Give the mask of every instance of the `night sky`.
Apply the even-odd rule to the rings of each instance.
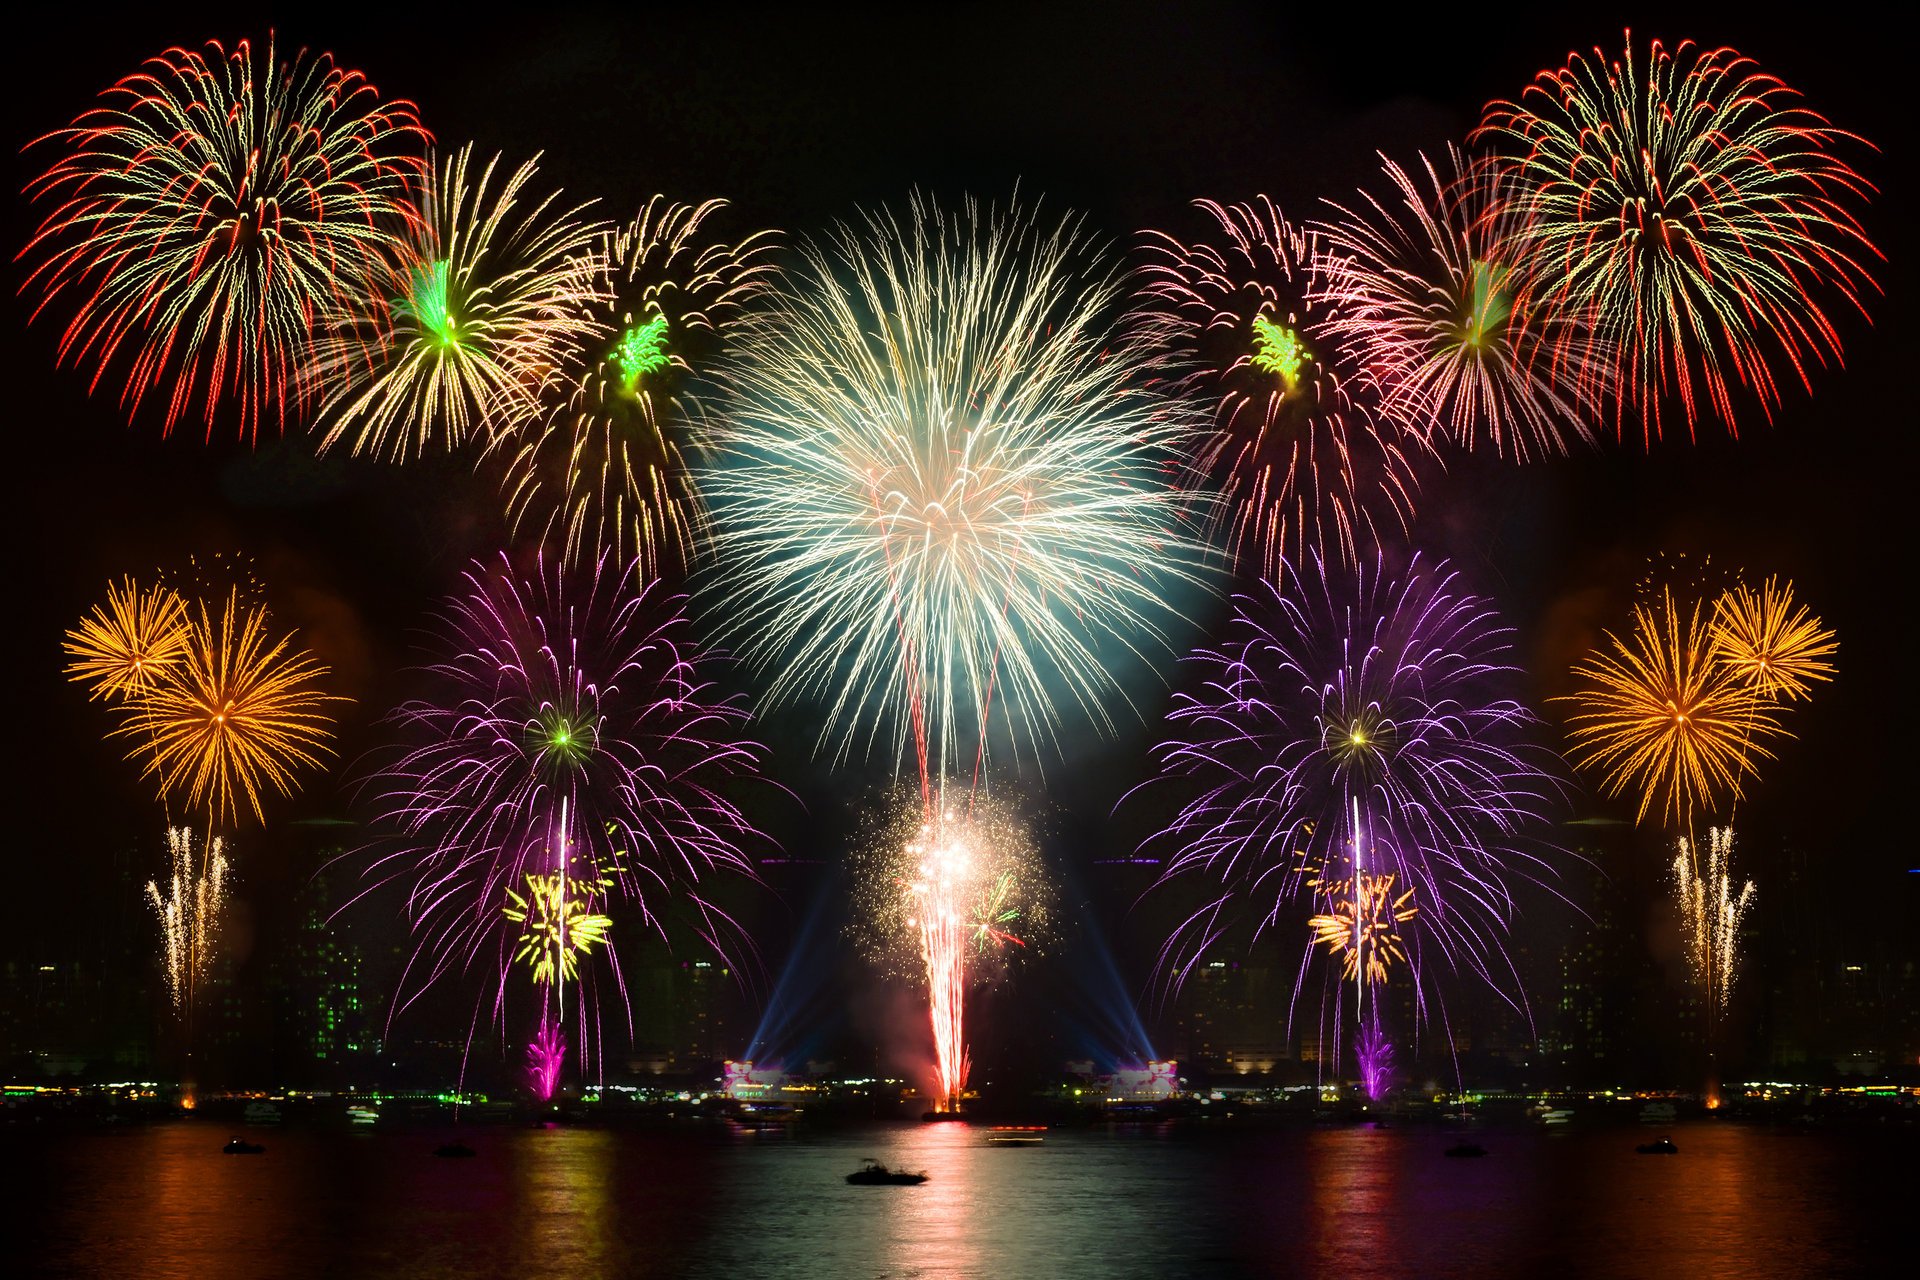
[[[1912,346],[1908,201],[1914,157],[1910,64],[1875,6],[1798,6],[1784,22],[1745,6],[1430,6],[1410,21],[1379,5],[1229,5],[1190,14],[1121,5],[1066,6],[1043,15],[965,6],[840,19],[804,6],[522,13],[500,24],[441,5],[414,17],[332,5],[153,6],[109,20],[90,5],[8,34],[5,114],[14,147],[70,121],[110,82],[167,45],[277,31],[282,45],[327,48],[390,95],[413,99],[439,142],[519,159],[543,151],[540,181],[625,218],[650,194],[732,200],[724,229],[781,228],[794,238],[917,188],[943,196],[1044,196],[1048,209],[1081,209],[1119,252],[1140,227],[1200,230],[1188,200],[1270,194],[1297,220],[1377,177],[1377,149],[1404,163],[1464,136],[1488,98],[1516,96],[1534,72],[1596,43],[1616,51],[1622,33],[1734,45],[1800,91],[1835,124],[1873,141],[1845,157],[1880,189],[1865,225],[1885,254],[1872,320],[1840,315],[1847,368],[1816,369],[1811,398],[1788,375],[1774,423],[1749,406],[1737,443],[1715,424],[1645,449],[1631,442],[1523,468],[1461,457],[1423,491],[1415,540],[1458,561],[1519,629],[1519,655],[1558,746],[1560,717],[1544,703],[1600,626],[1618,627],[1650,554],[1683,553],[1755,575],[1784,574],[1841,639],[1839,679],[1792,718],[1795,732],[1741,810],[1744,869],[1760,881],[1764,931],[1770,859],[1789,841],[1830,871],[1814,887],[1872,931],[1909,898],[1911,681],[1912,379],[1895,377]],[[120,891],[108,870],[114,853],[136,848],[158,868],[159,807],[106,731],[109,717],[61,678],[60,636],[114,578],[225,552],[251,556],[275,610],[334,668],[333,688],[357,700],[342,722],[341,764],[270,820],[353,814],[353,764],[383,738],[378,716],[407,692],[419,629],[470,557],[495,552],[506,535],[491,486],[460,457],[400,469],[312,458],[310,439],[205,442],[195,420],[161,440],[157,413],[126,422],[111,378],[89,399],[84,373],[53,368],[57,324],[27,325],[28,303],[8,289],[4,418],[14,481],[3,507],[8,551],[9,829],[15,892],[4,896],[0,959],[66,958],[125,913],[88,913],[88,896]],[[1125,893],[1099,883],[1090,860],[1127,852],[1144,823],[1114,800],[1147,772],[1150,724],[1048,774],[1054,846],[1107,929],[1127,933]],[[830,860],[872,778],[830,775],[787,747],[771,766],[798,799],[761,798],[766,823],[796,854]],[[786,877],[792,899],[760,920],[773,967],[832,871]],[[312,858],[270,858],[242,843],[243,895],[274,898],[313,870]],[[12,155],[7,185],[15,193],[52,158],[51,147]],[[7,244],[23,245],[35,219],[19,194],[6,200]],[[398,925],[377,910],[350,923],[378,938]],[[1127,982],[1138,982],[1147,957],[1126,955]],[[1619,806],[1583,800],[1580,811],[1630,815]]]

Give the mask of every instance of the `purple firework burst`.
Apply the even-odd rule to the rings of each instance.
[[[442,659],[425,669],[433,690],[394,713],[406,741],[396,760],[373,777],[383,838],[369,869],[372,882],[402,881],[417,943],[394,1005],[396,1013],[445,975],[483,969],[496,975],[480,995],[498,1019],[505,1005],[508,968],[518,959],[535,966],[535,982],[562,992],[577,980],[588,994],[600,950],[619,984],[618,960],[603,912],[623,900],[656,929],[666,909],[690,907],[694,930],[730,960],[751,943],[706,890],[719,875],[755,876],[747,848],[762,838],[723,790],[732,779],[758,772],[761,747],[739,737],[748,713],[701,678],[704,659],[691,645],[680,599],[605,558],[584,572],[539,561],[524,575],[503,555],[492,563],[475,562],[442,616]],[[592,1000],[572,998],[585,1034]]]
[[[1190,656],[1206,677],[1198,692],[1180,695],[1168,718],[1179,735],[1157,748],[1160,780],[1184,779],[1200,789],[1149,843],[1169,849],[1162,884],[1196,877],[1210,882],[1205,904],[1174,930],[1161,955],[1161,976],[1172,991],[1248,907],[1259,913],[1259,929],[1300,918],[1362,879],[1375,886],[1390,875],[1414,910],[1391,921],[1413,975],[1418,1011],[1426,1017],[1435,961],[1447,972],[1469,971],[1501,990],[1519,985],[1502,944],[1513,913],[1515,879],[1542,880],[1551,873],[1550,815],[1563,796],[1550,753],[1529,742],[1537,719],[1502,689],[1517,672],[1509,660],[1511,634],[1485,599],[1465,593],[1447,564],[1415,558],[1402,574],[1315,564],[1309,572],[1285,575],[1286,592],[1267,580],[1236,599],[1232,643]]]

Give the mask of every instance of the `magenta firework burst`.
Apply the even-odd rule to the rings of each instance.
[[[1486,599],[1466,593],[1447,564],[1414,557],[1405,572],[1315,565],[1286,579],[1285,591],[1266,580],[1237,599],[1229,644],[1190,657],[1204,678],[1197,692],[1181,695],[1168,716],[1177,735],[1158,748],[1160,776],[1198,788],[1154,842],[1168,849],[1163,885],[1192,878],[1209,882],[1204,905],[1173,932],[1162,955],[1162,974],[1174,986],[1246,909],[1265,927],[1304,924],[1311,903],[1341,899],[1356,946],[1376,946],[1395,930],[1394,947],[1374,951],[1376,963],[1404,954],[1424,1003],[1430,987],[1422,971],[1471,972],[1491,982],[1512,976],[1501,944],[1513,912],[1513,881],[1550,874],[1549,818],[1561,795],[1547,752],[1531,744],[1536,718],[1503,689],[1512,676],[1510,634]],[[1375,898],[1394,908],[1384,916],[1369,907]]]
[[[425,671],[432,692],[397,709],[405,746],[373,779],[383,840],[372,857],[371,878],[404,882],[417,948],[402,977],[396,1012],[438,978],[470,970],[491,971],[499,981],[481,994],[501,1013],[510,965],[525,959],[537,984],[572,1002],[583,1033],[592,1031],[591,1000],[570,994],[576,980],[589,992],[599,950],[619,982],[611,909],[624,900],[642,922],[657,928],[668,908],[689,913],[693,929],[725,956],[747,941],[709,895],[716,876],[755,874],[747,849],[761,837],[723,790],[731,779],[757,773],[761,748],[739,736],[748,714],[708,684],[677,599],[610,560],[577,572],[538,561],[524,574],[505,557],[472,566],[443,616],[442,657]]]
[[[1207,235],[1190,243],[1160,231],[1143,234],[1140,295],[1131,320],[1135,330],[1163,360],[1175,395],[1210,406],[1214,422],[1196,450],[1196,472],[1206,483],[1218,484],[1226,500],[1233,555],[1247,569],[1276,574],[1282,559],[1303,560],[1310,551],[1357,563],[1385,538],[1404,531],[1412,517],[1416,486],[1412,460],[1430,448],[1422,434],[1402,430],[1381,415],[1376,386],[1352,360],[1337,325],[1339,302],[1328,294],[1322,243],[1317,235],[1290,222],[1263,196],[1255,203],[1224,205],[1208,200],[1195,202],[1213,223]]]

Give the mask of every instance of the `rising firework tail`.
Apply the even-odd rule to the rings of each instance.
[[[163,967],[175,1013],[187,1017],[192,1009],[195,989],[209,973],[227,894],[228,867],[223,840],[216,836],[206,842],[203,858],[195,851],[191,829],[172,826],[166,831],[172,871],[164,894],[158,882],[148,881],[145,893],[161,924]]]
[[[585,335],[570,337],[538,391],[538,412],[523,430],[494,435],[488,449],[504,460],[503,490],[514,529],[538,534],[571,561],[590,560],[605,551],[618,560],[635,559],[643,576],[686,572],[709,531],[705,506],[688,470],[688,456],[706,457],[709,402],[726,388],[727,356],[742,332],[760,318],[754,306],[773,275],[776,235],[761,231],[730,242],[715,238],[710,223],[726,206],[722,200],[680,205],[655,196],[629,224],[599,232],[592,259],[597,275],[579,296]]]
[[[586,204],[564,209],[557,191],[538,197],[537,158],[506,172],[498,156],[479,166],[470,145],[442,159],[430,170],[417,214],[362,272],[343,279],[340,293],[317,324],[311,361],[324,395],[319,406],[320,451],[340,448],[397,462],[515,431],[537,415],[537,388],[559,367],[570,344],[593,337],[590,307],[601,296],[600,225],[585,220]]]
[[[1001,213],[970,202],[951,212],[917,199],[902,216],[884,211],[801,249],[799,266],[771,288],[768,320],[745,339],[730,375],[738,391],[724,425],[716,424],[717,459],[699,477],[716,517],[714,595],[726,606],[728,638],[766,677],[773,702],[812,701],[823,708],[819,745],[839,758],[883,741],[896,761],[913,760],[930,810],[933,783],[977,778],[991,747],[1034,758],[1051,752],[1059,710],[1075,705],[1103,728],[1121,688],[1111,664],[1163,646],[1162,629],[1176,619],[1168,595],[1199,577],[1202,551],[1188,534],[1206,501],[1167,483],[1185,427],[1176,413],[1142,386],[1144,352],[1107,328],[1122,285],[1072,218],[1051,224],[1018,207]]]
[[[926,816],[918,795],[902,794],[889,808],[889,817],[872,832],[856,862],[857,937],[886,963],[925,979],[935,1056],[938,1110],[956,1110],[967,1083],[969,1063],[965,1033],[965,1003],[970,988],[997,975],[1012,952],[1027,952],[1042,942],[1050,913],[1051,888],[1029,829],[1002,803],[978,794]]]
[[[1189,242],[1159,230],[1142,234],[1136,298],[1126,328],[1145,349],[1163,386],[1177,402],[1197,404],[1212,417],[1187,439],[1191,481],[1223,494],[1220,516],[1232,557],[1244,571],[1276,576],[1284,558],[1303,564],[1314,554],[1357,564],[1410,527],[1417,490],[1415,463],[1433,452],[1424,432],[1383,414],[1378,385],[1353,358],[1322,236],[1290,222],[1269,199],[1243,204],[1195,203],[1210,223],[1207,234]]]
[[[1681,912],[1682,930],[1692,975],[1701,988],[1710,1018],[1726,1014],[1737,969],[1739,935],[1744,917],[1756,897],[1755,885],[1749,880],[1735,894],[1731,866],[1734,832],[1729,826],[1709,828],[1704,866],[1689,838],[1681,837],[1675,841],[1676,856],[1673,865],[1675,898]]]
[[[1811,366],[1841,360],[1841,335],[1834,308],[1864,315],[1876,250],[1859,221],[1873,188],[1842,156],[1867,145],[1805,106],[1796,92],[1733,49],[1653,42],[1636,51],[1629,33],[1621,56],[1573,54],[1562,68],[1542,72],[1517,102],[1492,102],[1471,141],[1495,154],[1511,182],[1505,197],[1516,205],[1506,249],[1524,305],[1560,316],[1616,354],[1609,398],[1618,430],[1636,418],[1648,443],[1660,436],[1675,401],[1691,438],[1701,417],[1715,417],[1737,431],[1737,390],[1770,417],[1787,378],[1811,387]]]
[[[229,49],[216,42],[165,51],[104,92],[101,105],[41,141],[63,153],[27,190],[49,210],[20,257],[32,264],[22,288],[40,294],[33,315],[68,314],[58,345],[60,362],[94,367],[90,388],[125,366],[120,402],[131,416],[150,396],[164,402],[163,431],[197,411],[211,439],[220,411],[229,408],[243,440],[301,423],[312,401],[308,351],[316,320],[396,242],[415,214],[428,139],[411,102],[383,99],[362,73],[338,67],[329,53],[281,59],[273,45],[242,40]]]

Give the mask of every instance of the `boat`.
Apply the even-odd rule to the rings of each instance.
[[[1478,1144],[1463,1142],[1446,1149],[1444,1155],[1448,1157],[1461,1158],[1472,1158],[1483,1157],[1488,1154],[1486,1150]]]
[[[453,1158],[469,1158],[475,1156],[477,1152],[462,1141],[455,1140],[444,1144],[436,1148],[433,1153],[436,1157]]]
[[[928,1175],[923,1172],[908,1172],[900,1170],[891,1170],[873,1158],[867,1158],[856,1172],[846,1175],[846,1182],[855,1185],[917,1185],[928,1181]]]
[[[280,1107],[269,1101],[253,1101],[244,1108],[243,1118],[247,1125],[272,1125],[279,1124],[283,1118]]]
[[[965,1121],[963,1114],[957,1110],[930,1110],[923,1113],[921,1117],[922,1122],[932,1123]]]
[[[249,1142],[238,1136],[233,1136],[222,1148],[223,1154],[232,1155],[251,1155],[263,1153],[265,1149],[263,1145]]]
[[[1635,1149],[1638,1154],[1647,1155],[1674,1155],[1678,1153],[1678,1148],[1669,1137],[1664,1136],[1655,1141],[1637,1145]]]
[[[1041,1145],[1044,1141],[1045,1126],[992,1126],[986,1136],[986,1142],[990,1145],[1003,1146],[1020,1146]]]

